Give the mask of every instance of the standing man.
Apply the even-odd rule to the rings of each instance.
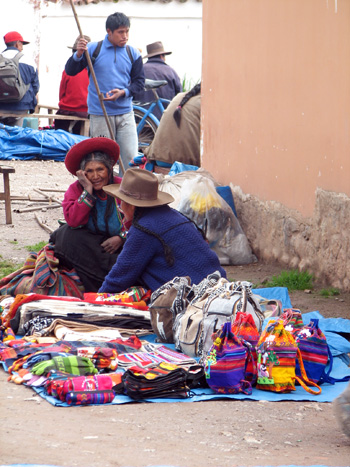
[[[77,47],[77,51],[67,61],[65,68],[67,75],[74,76],[88,66],[84,52],[87,50],[91,58],[100,91],[104,96],[105,106],[114,134],[114,138],[120,147],[120,156],[126,171],[129,163],[138,153],[138,141],[136,127],[132,105],[132,98],[135,93],[143,89],[144,85],[144,75],[142,59],[138,49],[127,45],[129,36],[130,20],[125,14],[117,12],[107,17],[106,28],[107,34],[103,40],[97,43],[93,42],[88,43],[85,38],[80,38]],[[88,110],[90,121],[90,137],[102,136],[111,137],[93,80],[90,74],[90,80],[88,90]],[[120,167],[118,175],[123,175]]]
[[[156,90],[158,94],[161,98],[167,99],[171,101],[182,89],[180,79],[176,71],[165,62],[166,56],[171,54],[173,52],[165,51],[161,41],[158,41],[151,44],[147,45],[147,54],[144,58],[148,58],[147,62],[144,65],[145,78],[155,80],[166,80],[169,84]],[[152,91],[144,91],[135,95],[134,99],[144,103],[151,102],[155,99]],[[161,114],[158,108],[155,108],[154,113],[159,120],[161,118]]]
[[[19,59],[19,79],[17,83],[22,80],[22,86],[24,95],[19,99],[15,97],[15,93],[12,92],[10,88],[6,90],[6,82],[0,80],[0,111],[3,113],[17,114],[30,113],[34,113],[37,102],[37,94],[39,90],[39,81],[37,69],[34,64],[29,62],[22,52],[24,45],[29,44],[29,41],[24,41],[22,35],[15,31],[7,33],[4,37],[6,48],[1,54],[1,62],[2,66],[6,66],[6,59],[13,59],[20,54]],[[0,123],[10,126],[22,126],[24,118],[16,117],[0,117]],[[14,68],[10,73],[15,73]]]
[[[58,115],[75,116],[83,118],[88,118],[87,98],[88,94],[89,77],[87,69],[81,70],[81,72],[74,76],[68,76],[65,71],[63,71],[60,84],[59,93],[59,101],[58,105],[59,109],[56,113]],[[75,134],[81,134],[82,121],[77,120],[67,120],[55,119],[55,131],[60,129]],[[79,35],[71,48],[74,54],[77,50],[77,45],[80,39]],[[91,41],[90,36],[84,36],[87,42]]]

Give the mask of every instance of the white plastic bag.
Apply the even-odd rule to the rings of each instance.
[[[237,219],[232,210],[225,200],[216,192],[215,186],[213,181],[200,175],[197,175],[190,180],[185,180],[182,185],[181,190],[181,197],[176,209],[195,222],[198,227],[202,229],[208,241],[210,246],[217,254],[221,264],[228,265],[248,264],[258,261],[251,249],[247,239]]]

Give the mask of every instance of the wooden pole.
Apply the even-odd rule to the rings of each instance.
[[[110,135],[110,139],[114,139],[113,131],[111,125],[111,124],[106,111],[103,100],[103,95],[100,91],[90,56],[88,51],[86,49],[85,54],[90,72],[99,98],[100,103],[107,125]],[[70,0],[71,7],[72,9],[81,38],[85,37],[84,36],[80,24],[73,2],[73,0]],[[125,169],[121,157],[119,157],[118,162],[122,170],[123,174],[125,173]]]

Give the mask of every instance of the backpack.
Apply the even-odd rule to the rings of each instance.
[[[103,40],[102,40],[98,42],[96,47],[91,57],[91,60],[93,66],[99,54],[102,46]],[[132,65],[134,62],[134,60],[129,45],[126,45],[126,50],[130,59]]]
[[[29,88],[29,84],[25,84],[21,76],[19,68],[19,61],[23,54],[24,53],[19,52],[12,58],[7,58],[0,54],[0,102],[16,102],[21,101],[24,96]]]

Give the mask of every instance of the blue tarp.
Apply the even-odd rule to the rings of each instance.
[[[67,151],[75,144],[87,138],[86,136],[75,135],[63,130],[36,130],[31,128],[13,127],[0,124],[0,160],[30,160],[34,159],[47,160],[64,161]]]

